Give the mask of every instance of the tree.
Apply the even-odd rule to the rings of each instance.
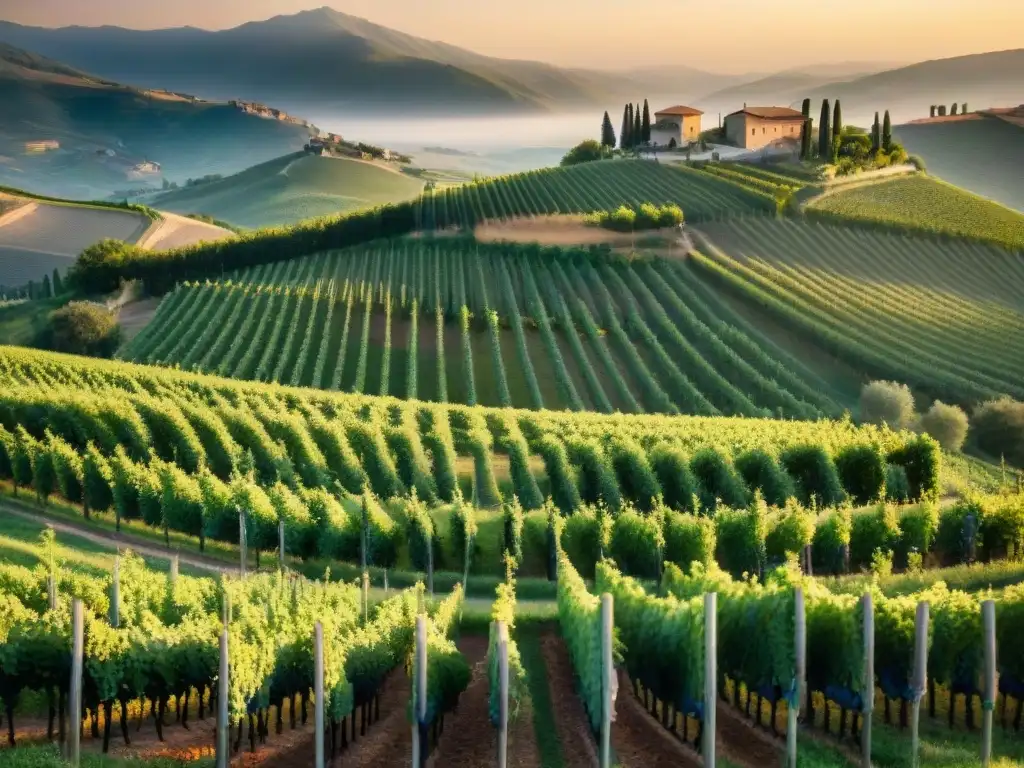
[[[63,282],[60,276],[59,268],[54,268],[52,282],[53,296],[61,296],[63,292]]]
[[[944,105],[939,105],[938,108],[938,116],[941,117],[945,117],[947,113],[947,107]]]
[[[30,280],[28,283],[27,289],[28,299],[33,300],[37,298],[37,293],[34,281]]]
[[[930,108],[930,117],[935,119],[936,115],[937,109],[936,105],[931,105]]]
[[[872,132],[872,152],[877,153],[881,148],[882,141],[881,140],[881,126],[879,113],[877,111],[875,114]]]
[[[629,148],[629,135],[632,125],[632,121],[630,115],[630,106],[626,105],[624,108],[622,125],[619,138],[620,144],[620,148],[624,150]]]
[[[52,298],[53,294],[51,283],[50,279],[48,275],[44,275],[41,286],[40,298],[45,299]]]
[[[832,154],[831,114],[830,103],[828,99],[824,99],[822,105],[819,126],[819,156],[825,162]]]
[[[634,147],[640,146],[643,142],[642,127],[642,118],[639,104],[637,104],[633,114],[634,114],[634,121],[632,135]]]
[[[594,140],[590,139],[582,142],[568,152],[563,158],[561,162],[561,166],[571,166],[603,159],[609,155],[611,149]]]
[[[120,340],[120,327],[117,323],[115,314],[102,305],[83,301],[74,301],[52,313],[40,340],[41,345],[59,352],[106,357],[110,357],[116,350]]]
[[[641,127],[642,135],[642,139],[645,144],[650,143],[651,137],[651,117],[647,98],[646,100],[645,98],[643,106],[642,121]]]
[[[810,118],[811,102],[811,98],[804,98],[802,106],[802,113],[805,118]]]
[[[944,451],[956,453],[961,450],[966,438],[969,426],[968,416],[962,409],[954,405],[948,405],[936,400],[928,411],[920,419],[921,430],[936,439]]]
[[[882,145],[883,149],[886,153],[890,153],[893,146],[892,127],[890,115],[889,111],[887,109],[884,114],[884,119],[882,133]]]
[[[832,126],[832,156],[834,161],[837,158],[841,139],[843,126],[841,104],[839,99],[837,99],[834,106]]]
[[[802,159],[809,160],[812,158],[813,137],[814,123],[812,118],[807,118],[804,123],[802,137],[802,142],[801,146],[802,152]]]
[[[888,381],[874,381],[862,387],[860,398],[860,417],[863,422],[879,425],[886,425],[895,430],[907,429],[913,426],[916,418],[914,396],[907,385]]]
[[[614,131],[608,112],[605,111],[602,126],[602,133],[601,144],[606,147],[610,148],[614,148],[616,143],[616,137]]]
[[[951,107],[951,109],[950,114],[954,116],[958,114],[958,105],[957,103],[953,103]]]
[[[968,102],[967,104],[966,102],[962,104],[961,110],[961,114],[968,114]]]

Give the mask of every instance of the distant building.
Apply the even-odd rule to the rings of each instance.
[[[159,163],[146,160],[135,165],[131,168],[128,174],[130,178],[136,178],[142,176],[154,174],[159,174],[161,171],[161,167]]]
[[[56,150],[60,148],[60,143],[56,140],[39,140],[35,141],[26,142],[24,146],[26,152],[33,153],[41,153]]]
[[[725,127],[726,137],[737,146],[748,149],[760,149],[770,145],[782,144],[792,141],[799,142],[804,121],[804,115],[799,111],[783,107],[746,107],[725,117]]]
[[[705,113],[692,107],[678,105],[659,111],[655,113],[655,121],[651,128],[651,144],[658,146],[683,146],[692,141],[697,141],[701,132],[701,116]]]

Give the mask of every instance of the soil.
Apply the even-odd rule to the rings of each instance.
[[[643,232],[638,234],[614,232],[603,228],[585,224],[582,215],[556,215],[513,219],[502,221],[488,221],[478,225],[473,233],[480,242],[495,242],[499,241],[561,246],[609,245],[616,252],[629,253],[637,248],[660,255],[681,257],[691,249],[689,243],[680,241],[675,233],[670,230],[659,230]]]
[[[339,753],[337,762],[341,765],[368,766],[375,768],[407,768],[411,761],[412,731],[407,715],[407,709],[411,688],[411,683],[403,667],[394,671],[382,686],[380,700],[380,719],[370,726],[365,737],[360,737],[344,751]],[[304,762],[295,761],[286,763],[297,768],[310,765],[312,760]]]
[[[140,248],[152,250],[166,250],[204,242],[212,242],[235,237],[234,233],[221,227],[167,212],[161,212],[162,219],[147,227],[137,244]]]
[[[122,342],[127,343],[140,333],[153,317],[162,299],[156,297],[152,297],[129,303],[121,307],[118,313],[118,322],[121,327]]]
[[[567,648],[559,635],[551,633],[541,637],[541,650],[547,670],[552,709],[556,716],[553,726],[557,731],[563,755],[563,763],[566,768],[591,768],[598,765],[596,747],[590,732],[589,721],[581,700],[576,693],[575,680]]]
[[[668,768],[672,766],[687,766],[694,768],[703,764],[695,749],[687,746],[667,731],[647,712],[633,694],[631,683],[624,673],[620,673],[619,692],[616,702],[616,717],[612,729],[612,748],[620,764],[626,768]]]

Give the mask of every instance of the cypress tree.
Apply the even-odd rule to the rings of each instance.
[[[930,110],[930,117],[935,119],[936,115],[937,108],[935,105],[931,105]]]
[[[876,153],[881,149],[881,126],[879,113],[877,111],[875,114],[872,132],[872,151]]]
[[[825,162],[832,156],[831,146],[832,139],[831,126],[831,112],[829,99],[824,99],[822,105],[819,126],[819,157]]]
[[[622,125],[619,138],[620,144],[620,148],[624,150],[629,147],[629,133],[632,123],[629,114],[629,105],[624,106]]]
[[[950,114],[954,116],[958,114],[958,105],[957,103],[953,103],[951,107],[951,111]]]
[[[801,158],[804,160],[812,160],[812,141],[814,125],[813,119],[808,117],[804,122],[801,139]]]
[[[839,150],[841,143],[842,130],[843,126],[841,105],[839,100],[837,99],[834,106],[834,110],[832,128],[832,156],[834,160],[838,159]]]
[[[961,110],[961,114],[968,114],[968,102],[967,104],[966,102],[962,104]]]
[[[887,109],[884,114],[884,119],[882,133],[882,147],[887,154],[891,151],[893,145],[892,130],[890,115]]]
[[[604,114],[602,126],[602,135],[601,142],[603,146],[610,148],[614,148],[616,143],[616,139],[613,127],[607,110]]]
[[[641,110],[639,104],[637,104],[634,113],[634,119],[632,137],[634,147],[640,146],[643,142]]]
[[[651,139],[651,116],[650,114],[648,101],[646,98],[643,105],[642,122],[642,139],[644,143],[649,143]]]
[[[60,296],[63,292],[63,286],[58,267],[54,268],[52,282],[53,292],[54,296]]]
[[[50,278],[45,274],[42,281],[41,298],[46,299],[50,298],[53,296]]]
[[[802,106],[802,113],[805,118],[810,118],[811,102],[811,98],[804,98]]]
[[[38,297],[36,297],[36,290],[34,281],[29,280],[27,290],[29,300],[33,300]]]

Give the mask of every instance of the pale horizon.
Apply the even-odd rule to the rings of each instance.
[[[469,0],[395,0],[387,5],[371,0],[250,0],[244,4],[222,0],[178,0],[174,3],[139,0],[129,5],[120,0],[91,0],[87,5],[78,0],[0,0],[0,21],[47,27],[113,25],[137,30],[190,26],[214,31],[326,6],[398,31],[501,58],[534,60],[562,66],[601,69],[684,65],[724,74],[768,73],[805,66],[856,62],[885,65],[954,57],[1024,47],[1024,4],[1014,0],[976,0],[969,5],[958,0],[860,0],[855,17],[842,16],[842,36],[829,35],[828,21],[837,19],[816,0],[791,0],[785,8],[768,9],[752,0],[720,0],[714,7],[698,6],[686,10],[686,0],[648,0],[642,14],[618,14],[625,7],[621,0],[522,0],[515,4],[480,3]]]

